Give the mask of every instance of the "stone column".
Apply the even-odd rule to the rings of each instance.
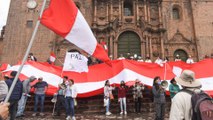
[[[162,28],[162,5],[160,1],[158,3],[159,14],[159,18],[160,28]]]
[[[94,0],[94,23],[98,22],[97,21],[97,0]]]
[[[113,0],[110,0],[110,22],[113,18]]]
[[[117,51],[118,48],[117,47],[118,41],[114,40],[114,55],[113,55],[115,60],[116,59],[117,59],[118,56],[116,55],[118,54]]]
[[[138,25],[139,16],[138,12],[139,14],[138,7],[138,0],[136,0],[135,3],[135,10],[136,8],[135,12],[135,16],[136,20],[134,21],[136,21],[136,25]]]
[[[145,52],[146,47],[145,46],[145,42],[141,41],[141,55],[144,59],[145,58],[145,54],[146,50]]]
[[[149,42],[150,54],[150,58],[152,61],[152,37],[153,36],[149,35]]]
[[[161,51],[162,57],[161,55],[162,59],[165,58],[164,47],[164,46],[163,33],[161,31],[160,35],[159,40],[160,38],[161,46]]]
[[[149,39],[148,35],[145,35],[146,45],[146,55],[150,54],[149,53]]]
[[[113,55],[113,59],[114,58],[113,51],[113,37],[114,36],[110,35],[110,44],[109,42],[110,46],[110,50],[108,51],[110,51],[110,55]]]
[[[145,21],[147,21],[147,2],[148,1],[144,0],[144,13]]]
[[[147,14],[148,18],[146,19],[148,19],[148,23],[150,23],[150,2],[148,0],[147,10]]]
[[[123,5],[124,7],[124,2],[125,1],[121,0],[121,22],[123,22],[123,18],[124,14],[123,16],[124,12],[124,10],[123,12],[124,8]]]
[[[109,3],[110,2],[106,1],[106,8],[107,6],[106,11],[106,21],[108,25],[109,19]]]
[[[121,22],[122,18],[121,19],[122,15],[121,17],[122,13],[121,6],[121,1],[123,0],[119,0],[119,24]]]

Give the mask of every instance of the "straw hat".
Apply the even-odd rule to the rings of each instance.
[[[200,81],[195,79],[195,73],[193,71],[189,70],[184,70],[180,76],[181,77],[176,77],[175,79],[177,82],[179,84],[186,87],[200,87],[201,86],[201,82]]]

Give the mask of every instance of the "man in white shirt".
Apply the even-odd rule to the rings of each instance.
[[[161,63],[162,65],[163,61],[159,56],[155,61],[155,63],[160,65]]]
[[[192,118],[192,108],[191,99],[191,95],[185,92],[178,92],[173,98],[173,99],[170,112],[170,116],[169,120],[191,120]],[[195,79],[195,73],[193,71],[189,70],[184,70],[180,76],[181,77],[176,77],[175,79],[177,82],[179,84],[185,89],[196,92],[196,93],[202,91],[200,90],[201,86],[201,82],[199,80]]]
[[[188,64],[193,64],[194,62],[192,58],[191,59],[191,55],[190,54],[186,62]]]

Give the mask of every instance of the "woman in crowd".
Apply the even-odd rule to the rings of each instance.
[[[118,102],[120,102],[120,110],[121,110],[120,114],[125,114],[126,115],[127,114],[126,107],[126,100],[127,86],[126,86],[124,81],[121,81],[120,85],[118,89]]]
[[[137,79],[136,78],[135,85],[133,87],[133,97],[135,104],[135,112],[139,114],[140,114],[141,110],[141,104],[142,100],[141,102],[143,96],[142,91],[143,89],[144,91],[144,85],[140,84],[140,81]]]
[[[156,114],[155,120],[164,120],[165,110],[165,102],[166,104],[165,96],[165,92],[164,88],[162,88],[161,84],[161,80],[159,76],[158,76],[154,78],[152,91],[154,96],[154,102]]]
[[[108,79],[105,83],[104,90],[104,102],[106,103],[104,103],[106,107],[106,115],[111,115],[111,112],[109,111],[110,105],[110,99],[112,99],[113,94],[112,93],[112,89],[113,91],[114,87],[112,87],[111,88],[110,83]]]
[[[75,86],[74,85],[74,80],[70,79],[70,80],[66,82],[66,88],[64,92],[66,93],[64,93],[65,97],[66,113],[66,120],[71,120],[71,116],[72,118],[72,120],[75,120],[74,105],[74,100],[77,96],[77,90]]]
[[[170,83],[169,87],[170,94],[171,100],[175,95],[176,94],[180,91],[179,85],[178,87],[177,83],[174,78],[170,81],[171,85]]]

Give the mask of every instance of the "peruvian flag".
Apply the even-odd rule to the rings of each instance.
[[[43,14],[41,18],[41,22],[42,24],[50,29],[70,42],[74,44],[91,55],[103,61],[108,61],[110,60],[107,54],[101,45],[97,43],[97,41],[90,28],[88,24],[82,14],[78,9],[75,4],[72,0],[51,0],[49,8],[46,9]]]
[[[56,54],[55,56],[54,52],[51,52],[50,54],[50,58],[49,59],[51,63],[54,63],[56,59]]]
[[[0,66],[0,71],[3,71],[10,68],[11,67],[10,64],[4,63]]]
[[[61,76],[67,76],[75,81],[75,84],[78,89],[78,97],[88,97],[96,95],[103,93],[104,84],[106,80],[109,80],[111,84],[119,85],[120,81],[124,80],[127,85],[130,86],[134,85],[136,78],[143,84],[149,87],[153,85],[153,80],[156,76],[160,76],[162,79],[167,80],[169,84],[171,79],[181,74],[183,70],[191,70],[195,72],[195,78],[201,82],[202,86],[202,90],[206,91],[209,95],[213,96],[213,59],[204,60],[193,64],[187,64],[181,61],[177,62],[167,62],[166,67],[162,67],[155,63],[151,63],[139,62],[131,60],[115,60],[109,61],[113,67],[110,67],[106,64],[97,64],[89,67],[87,72],[81,72],[81,73],[69,71],[63,71],[62,75],[62,67],[40,62],[30,61],[26,62],[21,73],[19,77],[22,81],[29,77],[33,75],[38,78],[39,77],[43,77],[43,80],[47,82],[49,85],[47,92],[48,95],[53,95],[58,89],[58,84],[62,83],[62,79]],[[9,75],[10,72],[15,70],[16,71],[20,68],[20,64],[11,67],[4,71],[3,70],[3,74]],[[168,92],[168,87],[167,90]]]

